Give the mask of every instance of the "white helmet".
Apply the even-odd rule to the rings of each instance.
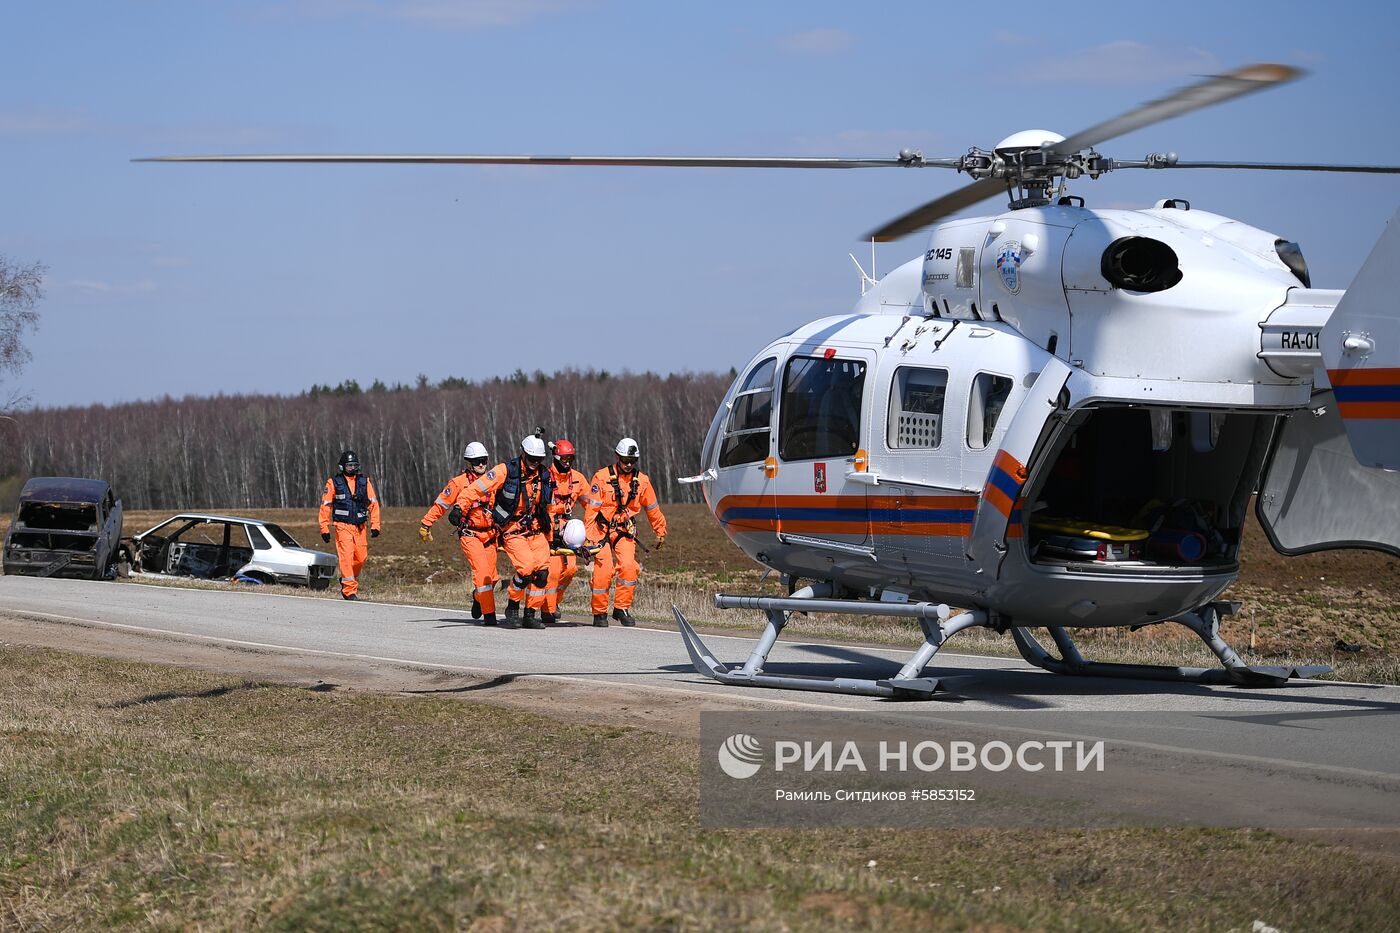
[[[463,459],[482,459],[488,457],[488,450],[481,442],[473,441],[466,446],[463,453]]]
[[[563,541],[568,547],[575,548],[581,547],[586,539],[586,528],[584,522],[579,519],[571,519],[565,524],[562,534]]]
[[[640,455],[639,445],[635,439],[629,437],[625,437],[618,442],[614,450],[618,456],[637,457]]]
[[[546,456],[546,449],[545,442],[539,437],[535,435],[529,435],[522,440],[521,445],[521,449],[523,453],[529,456],[542,459]]]

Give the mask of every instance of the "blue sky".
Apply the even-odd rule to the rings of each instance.
[[[0,254],[50,266],[32,364],[3,388],[28,390],[37,405],[64,405],[172,395],[301,390],[315,383],[495,375],[568,366],[661,371],[727,369],[799,322],[847,309],[860,292],[848,250],[869,261],[861,233],[966,180],[945,170],[832,172],[432,166],[179,165],[131,163],[135,156],[211,152],[400,152],[891,156],[905,145],[948,157],[1032,126],[1068,134],[1208,74],[1263,60],[1306,68],[1304,80],[1134,133],[1099,148],[1122,159],[1173,148],[1187,159],[1400,163],[1400,126],[1392,92],[1400,82],[1400,13],[1379,4],[1121,4],[1019,17],[989,4],[803,2],[673,4],[570,0],[259,0],[248,2],[53,2],[8,9],[9,44],[0,66],[0,136],[5,188]],[[1318,287],[1345,287],[1400,201],[1400,177],[1196,172],[1123,172],[1073,188],[1094,206],[1136,207],[1169,195],[1301,241]],[[881,272],[922,251],[918,235],[879,248]]]

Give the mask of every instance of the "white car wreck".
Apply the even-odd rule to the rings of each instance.
[[[337,559],[334,555],[301,547],[295,539],[278,524],[257,519],[202,513],[184,513],[123,541],[119,565],[123,575],[160,576],[186,576],[204,579],[241,579],[248,582],[271,583],[326,589],[337,574]]]

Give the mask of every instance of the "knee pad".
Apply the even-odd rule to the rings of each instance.
[[[549,573],[547,568],[541,568],[535,572],[531,577],[531,581],[537,588],[542,588],[547,585]]]
[[[527,581],[520,574],[516,573],[512,577],[510,581],[510,586],[517,589],[521,589],[525,587]]]

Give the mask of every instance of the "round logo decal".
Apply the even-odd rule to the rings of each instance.
[[[1021,245],[1017,240],[1005,243],[997,254],[996,265],[1001,281],[1008,291],[1014,294],[1018,293],[1020,285],[1019,276],[1019,266],[1025,260]]]

